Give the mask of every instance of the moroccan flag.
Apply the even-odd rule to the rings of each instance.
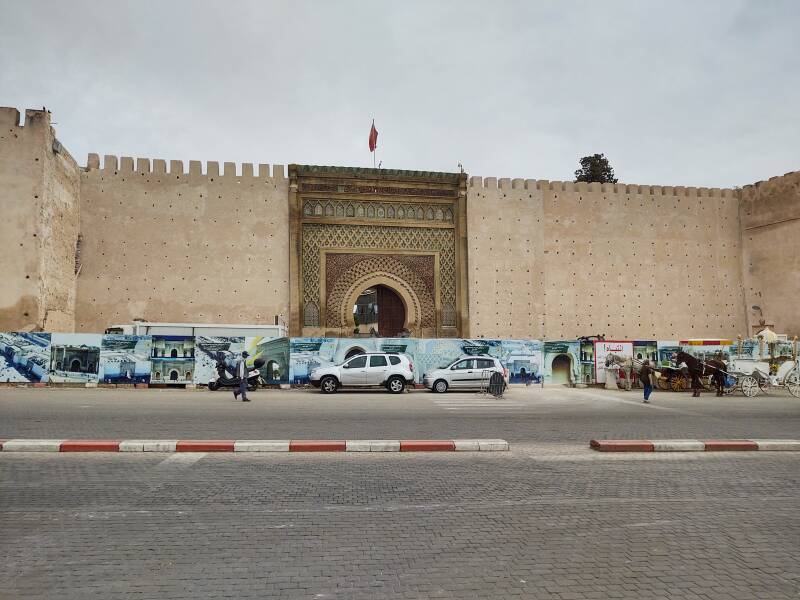
[[[370,152],[374,152],[376,148],[377,144],[378,132],[374,124],[374,120],[373,120],[371,128],[369,135],[369,146]]]

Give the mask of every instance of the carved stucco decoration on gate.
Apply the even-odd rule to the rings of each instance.
[[[449,207],[435,204],[356,201],[313,199],[305,201],[303,205],[303,217],[325,217],[386,220],[415,220],[431,222],[441,222],[452,223],[454,219],[453,210]]]
[[[420,327],[431,328],[436,327],[434,277],[434,255],[375,255],[340,253],[326,254],[326,326],[333,328],[348,327],[352,325],[352,311],[355,300],[366,288],[380,284],[388,285],[398,292],[405,305],[407,326],[411,329]]]
[[[335,224],[317,224],[305,223],[302,227],[302,302],[303,310],[302,321],[305,326],[320,326],[320,260],[323,249],[357,249],[362,255],[371,248],[377,251],[398,250],[398,257],[403,251],[439,253],[438,285],[443,318],[441,325],[447,327],[455,326],[456,287],[455,240],[454,230],[448,228],[396,227]],[[340,308],[329,305],[333,313]]]

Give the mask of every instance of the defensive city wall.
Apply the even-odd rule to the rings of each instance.
[[[439,261],[431,278],[430,297],[437,300],[430,331],[451,331],[461,338],[569,339],[595,333],[621,339],[731,338],[751,334],[762,322],[785,334],[800,334],[800,172],[736,189],[574,183],[542,180],[465,177],[458,192],[459,174],[448,175],[454,183],[452,204],[445,204],[442,174],[434,174],[428,190],[417,191],[425,173],[342,168],[348,177],[395,181],[385,193],[428,194],[425,205],[445,208],[434,212],[429,230],[456,247],[454,284]],[[301,190],[284,166],[169,161],[90,154],[86,166],[79,166],[56,138],[47,111],[26,110],[22,123],[17,109],[0,107],[0,234],[4,251],[0,257],[0,331],[26,330],[101,332],[112,323],[128,323],[137,318],[157,322],[272,323],[277,315],[289,322],[291,335],[325,334],[327,324],[314,322],[308,306],[292,305],[303,274],[303,227],[318,218],[313,212],[298,220]],[[376,231],[429,227],[426,223],[399,219],[400,198],[381,196],[377,186],[364,202],[381,203],[374,216],[387,215],[379,224],[356,214],[352,225]],[[348,216],[335,201],[329,219],[343,227]],[[454,317],[444,316],[447,285],[452,287]],[[396,249],[389,234],[375,253],[390,254]],[[407,264],[425,265],[424,246]],[[349,265],[359,257],[339,260],[336,264]],[[452,239],[438,230],[454,229]],[[436,262],[447,257],[437,248]],[[333,187],[344,195],[348,186]]]

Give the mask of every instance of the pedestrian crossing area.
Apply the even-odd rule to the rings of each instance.
[[[513,400],[493,398],[493,396],[478,396],[471,398],[460,397],[456,398],[441,398],[433,401],[436,406],[447,411],[472,412],[509,412],[517,410],[525,406],[523,403]]]

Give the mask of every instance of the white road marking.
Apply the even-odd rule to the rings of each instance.
[[[483,403],[448,403],[446,404],[437,404],[437,406],[446,407],[467,407],[471,406],[484,407],[503,407],[516,408],[524,405],[518,404],[505,404]]]
[[[494,400],[485,398],[463,399],[453,399],[441,399],[433,401],[435,405],[444,410],[449,411],[473,412],[502,411],[513,411],[526,405],[512,400]]]
[[[581,390],[572,390],[572,392],[579,395],[587,398],[609,402],[613,402],[638,406],[648,409],[663,410],[687,415],[698,416],[705,416],[695,412],[662,406],[655,404],[658,399],[652,399],[649,404],[645,403],[640,400],[637,401],[618,398],[611,395],[603,395],[590,392],[586,392]]]
[[[156,468],[162,468],[166,467],[175,468],[184,468],[190,466],[205,457],[207,453],[201,453],[189,452],[187,453],[178,453],[172,454],[167,458],[166,458],[156,465]]]
[[[475,410],[515,410],[516,407],[503,407],[481,406],[463,406],[461,407],[440,407],[444,410],[456,411]]]

